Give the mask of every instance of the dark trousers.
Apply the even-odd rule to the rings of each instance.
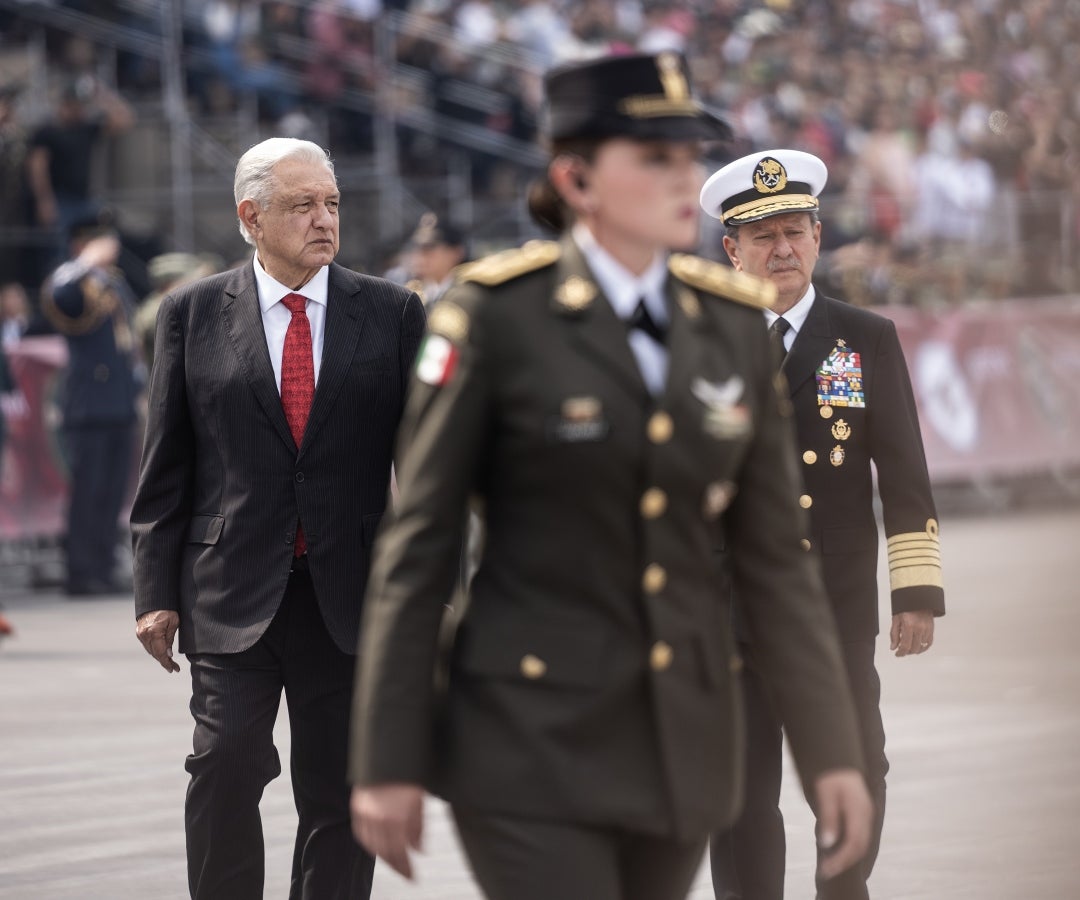
[[[113,579],[119,518],[129,480],[133,438],[131,424],[103,424],[66,427],[64,431],[65,444],[71,476],[66,538],[67,586],[76,589],[97,585],[109,585]]]
[[[566,823],[465,811],[455,807],[453,813],[460,839],[475,876],[487,900],[684,900],[693,882],[706,844],[706,838],[684,842],[662,837]]]
[[[744,672],[747,730],[746,804],[734,827],[713,837],[711,848],[712,879],[717,900],[783,900],[786,845],[783,818],[779,806],[782,771],[782,731],[760,677],[749,664]],[[834,879],[817,882],[817,895],[820,900],[868,900],[867,882],[878,854],[885,810],[887,762],[884,731],[880,711],[880,680],[874,664],[874,640],[842,643],[844,661],[857,711],[861,740],[867,767],[867,781],[876,810],[871,845],[862,862]]]
[[[351,835],[346,774],[347,737],[355,659],[339,650],[325,628],[307,571],[291,574],[282,604],[264,635],[250,649],[234,654],[189,655],[193,683],[191,711],[195,721],[193,751],[185,765],[191,776],[185,810],[190,893],[195,900],[262,900],[264,879],[264,849],[259,804],[265,785],[280,773],[280,762],[273,740],[273,728],[284,689],[290,719],[292,787],[299,818],[293,857],[290,900],[366,900],[370,895],[375,860],[355,842]]]

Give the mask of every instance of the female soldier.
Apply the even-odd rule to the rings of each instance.
[[[694,100],[681,56],[663,53],[602,59],[555,70],[546,79],[552,157],[546,182],[529,200],[534,217],[565,232],[559,242],[537,242],[471,264],[431,315],[401,431],[396,514],[379,541],[361,631],[351,753],[354,832],[368,848],[410,878],[409,847],[419,847],[424,786],[448,799],[467,855],[485,895],[496,900],[672,900],[690,887],[710,831],[731,820],[741,800],[742,727],[724,581],[730,577],[754,601],[751,617],[804,778],[816,780],[824,839],[837,845],[827,864],[841,870],[865,848],[869,812],[850,703],[821,586],[802,546],[789,425],[781,412],[761,309],[771,298],[764,283],[708,261],[669,252],[697,241],[700,140],[723,136],[726,128]],[[455,583],[466,505],[477,498],[486,522],[487,541],[448,658],[448,679],[434,679],[442,615]]]

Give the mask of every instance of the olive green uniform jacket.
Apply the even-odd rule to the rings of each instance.
[[[465,267],[461,282],[432,311],[400,434],[397,512],[379,538],[362,621],[349,774],[354,784],[417,783],[468,809],[695,838],[731,821],[740,805],[744,738],[727,581],[753,601],[747,613],[764,670],[772,682],[804,779],[835,766],[862,766],[833,624],[812,559],[803,549],[791,423],[778,390],[760,308],[771,299],[762,283],[695,257],[673,256],[668,284],[670,365],[665,393],[656,399],[646,390],[622,323],[594,282],[574,243],[535,243]],[[470,497],[482,504],[488,537],[467,605],[457,607],[458,628],[440,679],[437,636],[458,575],[464,515]],[[716,554],[726,532],[730,554]]]

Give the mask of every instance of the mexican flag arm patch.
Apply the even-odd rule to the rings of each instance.
[[[416,374],[419,381],[434,387],[441,387],[448,383],[457,366],[459,351],[449,339],[441,335],[430,333],[425,338],[419,353]]]

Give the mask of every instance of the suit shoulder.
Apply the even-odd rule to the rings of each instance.
[[[560,245],[554,241],[529,241],[521,247],[500,252],[458,267],[456,274],[458,282],[467,283],[471,282],[488,287],[497,286],[525,275],[552,265],[559,259],[561,252]]]
[[[764,309],[772,305],[776,298],[776,287],[767,281],[713,261],[696,256],[681,253],[672,255],[669,260],[669,269],[674,276],[687,284],[708,294],[759,309]]]

